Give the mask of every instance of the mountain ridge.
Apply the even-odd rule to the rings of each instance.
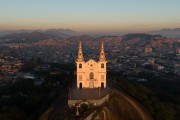
[[[173,29],[167,28],[163,29],[150,31],[147,33],[154,35],[158,35],[156,34],[161,35],[166,37],[175,38],[179,39],[180,37],[180,28],[175,28]]]
[[[11,34],[18,33],[30,33],[37,32],[41,33],[48,34],[58,37],[62,37],[65,38],[73,36],[80,35],[80,33],[72,30],[70,29],[51,29],[43,30],[39,29],[35,30],[27,30],[23,29],[21,30],[16,30],[2,31],[0,33],[0,37],[3,37]]]

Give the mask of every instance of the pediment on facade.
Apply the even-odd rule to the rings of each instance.
[[[92,64],[97,64],[99,62],[94,61],[96,60],[90,59],[85,63],[89,64],[87,63]]]

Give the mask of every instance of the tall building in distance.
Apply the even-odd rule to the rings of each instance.
[[[102,40],[101,48],[100,52],[99,61],[96,62],[95,60],[91,59],[87,60],[89,61],[84,61],[82,46],[82,44],[81,42],[79,43],[78,54],[76,61],[77,67],[77,88],[106,88],[106,63],[107,63],[104,50],[104,43]]]

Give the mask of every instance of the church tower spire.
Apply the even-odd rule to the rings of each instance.
[[[99,61],[106,61],[104,49],[104,41],[102,40],[101,48]]]
[[[78,54],[77,61],[80,62],[84,61],[82,48],[82,44],[80,40],[78,51]]]

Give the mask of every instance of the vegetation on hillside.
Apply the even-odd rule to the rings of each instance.
[[[174,81],[162,80],[151,74],[145,73],[140,73],[139,77],[140,76],[145,78],[149,81],[147,82],[141,82],[131,81],[127,81],[126,78],[119,75],[114,75],[116,76],[115,79],[116,85],[117,85],[124,91],[128,94],[130,95],[140,102],[152,115],[155,120],[179,120],[180,118],[180,90],[179,85],[180,87],[180,81]]]
[[[72,68],[72,65],[59,64],[61,65],[56,64],[52,66],[55,67],[60,70],[62,70],[56,74],[51,74],[51,71],[45,73],[46,78],[45,76],[44,82],[40,85],[36,85],[34,84],[34,80],[29,79],[25,79],[19,78],[15,83],[2,87],[0,87],[0,120],[22,120],[27,119],[31,117],[33,119],[37,119],[41,113],[49,107],[49,106],[53,101],[57,95],[61,90],[65,89],[69,83],[73,76],[73,72],[72,71],[68,72],[70,73],[64,72],[64,66],[66,66],[68,71],[69,69],[67,68]],[[29,70],[31,71],[40,63],[36,60],[32,60],[31,62],[25,63],[23,67],[22,72]],[[40,74],[36,71],[37,73],[35,74]]]

